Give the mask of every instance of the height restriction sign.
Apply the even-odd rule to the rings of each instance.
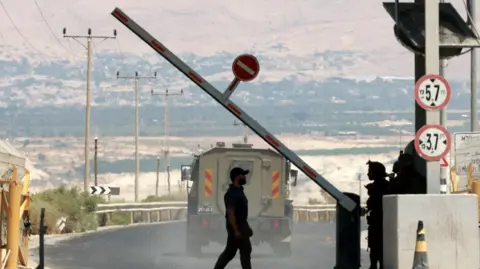
[[[451,96],[451,89],[449,84],[446,79],[438,75],[430,74],[424,76],[420,79],[419,79],[415,85],[415,100],[419,106],[426,110],[441,110],[447,105],[450,100]]]
[[[415,148],[417,152],[420,156],[426,160],[433,161],[437,161],[442,159],[449,152],[451,143],[451,137],[447,130],[443,126],[437,125],[425,125],[416,133],[415,142]]]

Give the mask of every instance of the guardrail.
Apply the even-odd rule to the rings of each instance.
[[[187,202],[183,201],[176,202],[161,202],[139,203],[118,203],[102,204],[98,204],[96,212],[98,214],[104,213],[119,212],[125,212],[148,211],[154,211],[172,209],[179,209],[187,207]]]
[[[183,202],[161,202],[139,203],[127,203],[105,204],[98,204],[96,213],[100,216],[100,226],[104,226],[113,213],[118,212],[130,213],[130,223],[148,222],[156,222],[176,220],[185,220],[187,215],[187,202]],[[294,222],[312,222],[335,221],[335,216],[336,204],[307,204],[309,205],[294,204],[294,209],[293,216]]]

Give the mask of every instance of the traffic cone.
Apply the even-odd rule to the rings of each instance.
[[[427,269],[429,268],[428,264],[427,251],[427,247],[425,234],[425,230],[424,226],[423,221],[419,221],[418,223],[417,234],[415,250],[414,257],[413,265],[413,269]]]

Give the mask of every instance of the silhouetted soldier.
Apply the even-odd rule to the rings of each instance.
[[[368,227],[368,246],[370,250],[370,263],[371,261],[370,269],[376,269],[379,263],[380,265],[380,269],[383,269],[383,222],[382,199],[384,195],[388,194],[390,185],[386,178],[388,176],[384,165],[378,162],[372,162],[368,161],[368,178],[373,182],[366,185],[369,197],[367,200],[367,208],[365,213],[368,213],[367,219]]]
[[[414,163],[414,157],[408,153],[404,153],[400,155],[396,164],[398,170],[396,173],[397,175],[391,181],[391,194],[422,194],[426,193],[426,183],[425,179],[422,175],[417,172]]]
[[[393,172],[390,176],[390,181],[393,178],[399,173],[400,169],[400,163],[398,162],[398,158],[400,158],[400,156],[404,154],[403,150],[402,149],[399,153],[399,157],[398,157],[396,162],[393,165],[392,172]]]
[[[228,237],[225,249],[219,257],[215,265],[214,269],[224,269],[227,265],[235,256],[238,249],[240,252],[240,261],[243,269],[251,269],[251,256],[252,248],[250,238],[253,234],[253,233],[247,221],[248,215],[248,201],[243,191],[243,187],[246,183],[246,176],[250,171],[239,168],[233,168],[230,172],[230,178],[232,182],[224,196],[226,212],[226,226]]]

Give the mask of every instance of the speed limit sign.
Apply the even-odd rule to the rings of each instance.
[[[419,79],[415,85],[415,100],[419,106],[426,110],[441,110],[447,105],[450,100],[451,96],[451,88],[449,84],[446,79],[438,75],[430,74],[426,75]]]
[[[426,125],[417,131],[414,144],[417,152],[420,156],[426,160],[433,161],[437,161],[441,159],[446,156],[450,149],[451,143],[451,137],[449,133],[443,126],[439,125]]]

